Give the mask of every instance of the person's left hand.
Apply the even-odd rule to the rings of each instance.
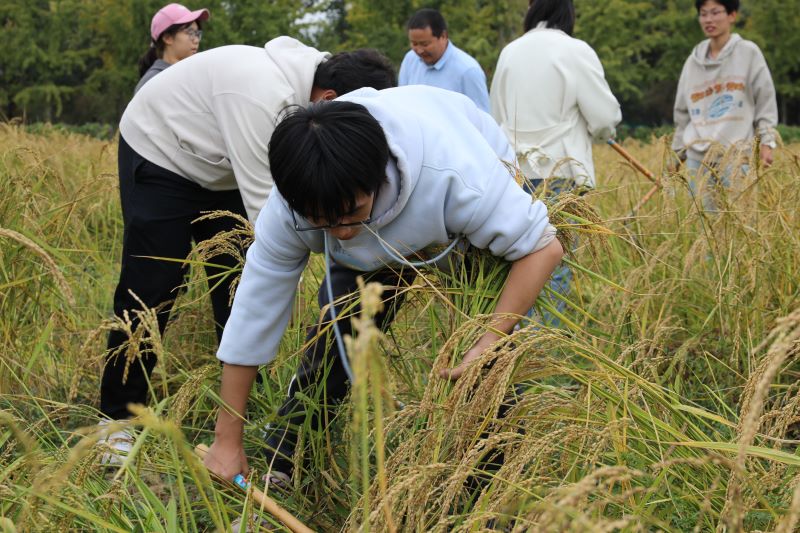
[[[763,166],[767,168],[771,166],[773,162],[773,149],[770,147],[762,144],[760,147],[760,158]]]
[[[454,382],[461,376],[472,363],[482,355],[484,351],[498,339],[497,335],[491,333],[487,333],[477,341],[475,345],[467,351],[461,363],[452,368],[447,368],[440,370],[439,376],[443,379],[449,379]]]

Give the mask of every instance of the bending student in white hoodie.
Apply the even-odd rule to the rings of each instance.
[[[259,365],[267,364],[276,357],[281,338],[287,325],[298,283],[310,253],[328,250],[332,258],[329,278],[334,302],[357,292],[357,276],[383,284],[385,308],[375,321],[386,329],[403,299],[404,290],[415,274],[408,264],[429,248],[449,243],[456,237],[513,263],[494,312],[524,314],[532,305],[563,253],[542,201],[535,201],[517,184],[503,162],[514,155],[498,125],[466,96],[433,87],[417,85],[379,91],[363,89],[330,102],[320,102],[289,116],[278,125],[270,143],[269,156],[276,188],[256,222],[256,240],[248,252],[242,278],[217,356],[224,364],[220,396],[227,407],[219,410],[214,441],[204,462],[212,471],[228,480],[248,469],[242,445],[243,423],[248,396]],[[297,426],[309,415],[315,426],[327,413],[305,413],[303,399],[322,386],[323,404],[330,405],[343,399],[348,389],[348,375],[330,327],[330,308],[309,328],[307,351],[278,413],[294,427],[272,428],[267,441],[273,478],[285,479],[292,471]],[[500,336],[487,331],[453,368],[443,372],[442,378],[455,379]],[[510,332],[517,320],[500,317],[493,326],[501,332]],[[321,310],[331,301],[324,280],[318,290]],[[340,337],[350,333],[350,320],[337,320]],[[348,304],[337,303],[337,314]]]
[[[615,134],[615,127],[621,120],[620,106],[605,80],[602,66],[595,52],[585,42],[571,37],[575,21],[575,13],[572,0],[532,0],[524,21],[525,34],[507,45],[500,54],[491,87],[490,96],[492,115],[502,128],[515,150],[522,172],[533,181],[554,177],[564,179],[567,187],[578,186],[595,187],[595,176],[591,146],[592,138],[603,142]]]
[[[679,81],[674,108],[675,131],[672,147],[693,174],[697,173],[712,145],[717,142],[726,148],[735,147],[747,153],[756,134],[761,138],[759,158],[768,167],[773,161],[773,150],[776,145],[777,105],[774,84],[764,57],[757,45],[732,33],[739,7],[739,0],[696,0],[696,6],[701,27],[708,38],[697,45],[685,62]],[[726,187],[729,183],[732,167],[723,169],[721,173],[716,172],[717,161],[710,160],[705,162],[714,172],[702,172],[712,184],[719,178]],[[708,194],[702,193],[705,209],[713,209],[714,203]]]
[[[120,318],[142,307],[139,300],[149,308],[158,308],[158,326],[163,334],[171,307],[187,269],[180,262],[188,256],[193,238],[197,242],[234,228],[236,221],[231,216],[191,223],[205,211],[226,210],[255,220],[273,185],[266,150],[278,116],[289,106],[307,106],[312,100],[329,99],[364,86],[387,87],[395,85],[395,75],[389,61],[375,51],[364,50],[332,56],[287,37],[279,37],[260,47],[227,45],[194,55],[170,67],[144,85],[129,104],[120,122],[119,170],[124,229],[122,267],[114,298],[114,314]],[[124,331],[111,331],[108,341],[108,357],[101,384],[101,412],[110,419],[128,418],[127,403],[146,403],[148,378],[156,362],[145,341],[141,345],[141,360],[126,364],[125,349],[128,338]],[[223,277],[227,267],[236,267],[236,259],[229,255],[213,258],[222,268],[206,268],[213,286],[211,297],[218,338],[229,316],[229,279]]]

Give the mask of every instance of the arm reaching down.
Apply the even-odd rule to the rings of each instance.
[[[501,293],[495,311],[496,315],[509,314],[523,315],[532,307],[541,291],[544,287],[553,271],[560,262],[564,254],[563,248],[557,239],[553,239],[550,243],[543,248],[513,262],[505,287]],[[461,363],[452,369],[441,370],[440,377],[453,380],[458,379],[470,364],[481,355],[484,351],[502,336],[488,330],[465,355]],[[512,331],[518,320],[510,317],[500,317],[492,324],[495,329],[507,334]]]
[[[248,466],[243,447],[243,434],[244,418],[249,394],[256,376],[258,367],[233,365],[225,363],[223,367],[220,395],[223,403],[218,415],[215,431],[215,439],[203,461],[207,468],[222,479],[231,480],[238,474],[247,474]]]

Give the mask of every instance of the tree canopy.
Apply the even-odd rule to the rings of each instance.
[[[138,77],[137,60],[148,49],[150,18],[166,1],[160,0],[0,0],[0,112],[7,118],[20,116],[29,121],[95,122],[116,123],[129,100]],[[377,48],[398,65],[408,48],[405,23],[412,12],[422,7],[439,8],[448,22],[450,39],[480,62],[490,80],[501,47],[520,35],[527,0],[329,0],[211,0],[187,4],[191,8],[208,7],[212,15],[205,28],[202,50],[226,44],[260,45],[279,35],[291,35],[319,48],[334,51],[363,47]],[[578,17],[574,36],[586,41],[597,51],[612,89],[623,105],[624,121],[636,124],[670,123],[673,99],[681,67],[693,46],[703,39],[692,0],[605,0],[575,0]],[[736,31],[760,45],[767,59],[778,91],[781,123],[800,124],[800,54],[796,54],[800,41],[800,0],[744,0]]]

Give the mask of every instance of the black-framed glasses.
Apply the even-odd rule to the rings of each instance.
[[[366,219],[360,221],[354,222],[332,224],[300,226],[295,209],[290,208],[292,215],[295,231],[302,232],[320,230],[329,230],[337,228],[342,228],[353,227],[372,224],[373,220],[373,213],[377,197],[377,191],[372,195],[373,201],[370,214]]]

